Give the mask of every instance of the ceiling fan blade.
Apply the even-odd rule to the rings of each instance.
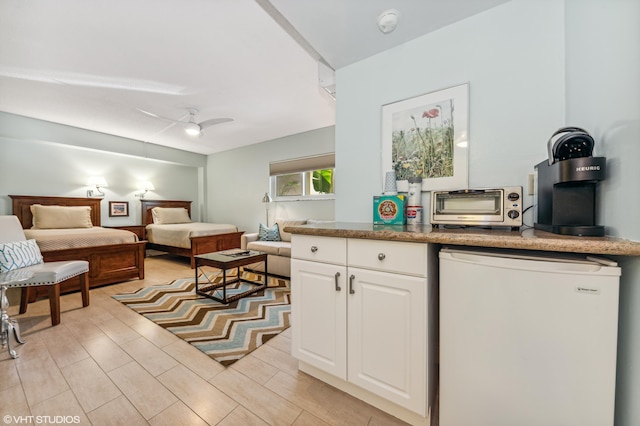
[[[189,114],[183,115],[180,119],[176,120],[164,117],[148,111],[138,108],[135,109],[138,110],[138,111],[150,116],[170,123],[179,124],[183,123],[182,120],[183,119],[189,115]]]
[[[234,119],[230,118],[216,118],[212,119],[206,120],[205,121],[198,123],[201,129],[212,126],[218,124],[234,121]]]
[[[174,122],[169,124],[159,131],[151,135],[148,139],[150,140],[159,135],[178,124],[179,124],[178,122]]]

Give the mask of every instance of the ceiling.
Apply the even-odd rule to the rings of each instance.
[[[0,111],[26,116],[203,154],[209,154],[333,125],[335,121],[335,102],[318,84],[320,59],[336,70],[509,0],[138,0],[99,2],[80,0],[1,0],[0,5]],[[189,108],[197,109],[196,122],[228,116],[234,121],[207,127],[201,136],[187,136],[182,126],[142,112],[146,111],[165,118],[187,122]],[[384,35],[376,26],[376,18],[389,7],[400,11],[399,25],[394,32]]]

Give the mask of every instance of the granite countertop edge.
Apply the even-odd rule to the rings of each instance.
[[[286,226],[283,231],[294,234],[330,237],[353,238],[409,242],[422,242],[446,245],[453,245],[534,250],[561,252],[629,256],[640,256],[640,242],[610,237],[588,237],[559,235],[530,228],[517,231],[498,229],[457,228],[449,229],[433,228],[429,225],[376,225],[368,223],[332,222],[323,224]]]

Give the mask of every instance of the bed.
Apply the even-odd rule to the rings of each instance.
[[[144,271],[145,241],[139,241],[136,235],[128,231],[101,227],[101,198],[88,198],[10,195],[13,207],[13,214],[17,216],[21,223],[26,237],[36,239],[45,261],[76,260],[87,260],[89,264],[89,288],[125,281],[133,278],[144,279]],[[34,221],[32,210],[33,205],[48,206],[66,206],[71,207],[88,206],[90,210],[90,221],[93,227],[87,227],[84,231],[76,229],[71,230],[47,229],[44,234],[32,229]],[[79,279],[73,279],[61,285],[61,293],[80,290]],[[38,286],[35,291],[31,292],[30,301],[46,293],[46,289],[42,290]]]
[[[190,222],[191,212],[191,201],[167,200],[152,200],[142,199],[141,204],[142,212],[141,216],[148,242],[147,248],[165,252],[175,255],[186,257],[190,259],[191,268],[195,268],[195,261],[194,256],[201,254],[240,247],[240,241],[243,231],[239,231],[235,225],[198,222]],[[157,207],[163,209],[185,209],[187,218],[184,223],[155,223],[153,209]]]

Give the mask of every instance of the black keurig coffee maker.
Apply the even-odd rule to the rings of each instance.
[[[594,140],[585,130],[575,127],[564,127],[555,132],[548,142],[548,159],[534,166],[537,172],[537,200],[536,204],[537,218],[533,228],[558,234],[581,236],[604,236],[604,227],[596,225],[595,217],[596,209],[596,183],[605,179],[606,157],[592,157]]]

